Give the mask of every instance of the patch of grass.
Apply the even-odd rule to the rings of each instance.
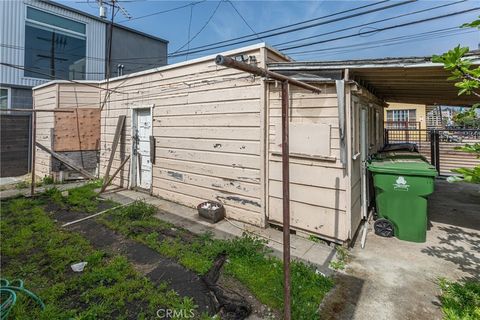
[[[480,319],[480,281],[473,280],[465,282],[452,282],[445,279],[440,279],[439,283],[442,293],[440,300],[442,304],[442,310],[444,314],[444,319],[449,320],[469,320]]]
[[[225,274],[235,278],[244,284],[256,297],[259,301],[274,309],[283,310],[283,266],[282,261],[270,255],[264,241],[246,234],[242,237],[229,240],[216,240],[208,233],[201,236],[196,236],[185,230],[153,217],[155,207],[145,204],[134,203],[129,207],[115,210],[97,219],[103,224],[135,240],[145,244],[165,256],[172,258],[187,268],[199,274],[205,274],[211,267],[214,260],[221,253],[225,251],[228,255],[228,260],[224,267]],[[316,273],[314,268],[303,263],[295,261],[292,264],[292,294],[293,298],[292,309],[294,319],[319,319],[317,311],[323,297],[333,286],[332,280]],[[132,219],[135,216],[138,220]]]
[[[156,209],[154,206],[150,205],[143,201],[136,200],[131,204],[118,210],[118,214],[123,217],[130,220],[140,220],[152,217],[156,213]]]
[[[102,185],[101,179],[93,182],[88,183],[80,187],[68,190],[68,194],[65,198],[59,189],[55,187],[49,188],[41,195],[49,199],[57,205],[64,206],[77,211],[94,212],[97,210],[99,202],[97,198],[97,192],[94,191]]]
[[[166,285],[155,286],[144,277],[138,274],[123,256],[111,256],[102,251],[93,249],[88,241],[78,234],[59,229],[43,210],[41,200],[18,198],[2,203],[2,216],[0,227],[2,237],[1,254],[2,277],[10,280],[23,278],[26,288],[36,293],[45,303],[47,309],[43,311],[22,294],[18,294],[18,300],[9,319],[152,319],[156,317],[156,311],[160,308],[165,308],[191,310],[194,306],[191,299],[179,297],[174,291],[168,289]],[[74,273],[70,268],[70,264],[81,261],[89,262],[82,273]],[[51,192],[56,198],[57,192]]]
[[[80,187],[69,190],[68,196],[66,198],[66,203],[71,207],[77,210],[83,210],[89,212],[93,212],[97,209],[98,203],[97,196],[97,192],[94,191],[102,185],[101,180],[97,180],[99,181],[92,182]]]

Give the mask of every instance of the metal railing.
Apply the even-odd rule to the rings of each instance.
[[[420,122],[414,121],[385,121],[384,124],[386,129],[421,129]]]

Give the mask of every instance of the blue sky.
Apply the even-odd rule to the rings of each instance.
[[[314,37],[299,43],[319,41],[352,34],[357,36],[296,49],[286,50],[285,53],[297,60],[329,60],[403,56],[422,56],[441,53],[458,44],[475,49],[479,48],[480,40],[480,31],[464,29],[429,33],[433,31],[454,27],[473,20],[480,15],[480,10],[404,27],[370,33],[366,35],[357,35],[360,33],[413,21],[457,12],[480,6],[479,0],[460,1],[422,0],[354,18],[269,38],[254,39],[250,42],[190,55],[188,59],[264,41],[271,45],[275,45],[305,37]],[[120,3],[134,19],[128,22],[120,12],[116,16],[115,21],[132,28],[169,40],[169,52],[173,52],[188,41],[188,29],[192,7],[190,32],[191,36],[195,35],[204,25],[219,4],[218,10],[203,31],[189,45],[193,47],[252,34],[250,29],[228,1],[207,1],[177,10],[144,18],[138,18],[144,15],[189,4],[193,1],[161,1],[133,0]],[[233,1],[236,8],[255,32],[259,32],[357,7],[378,1]],[[56,1],[98,16],[98,7],[94,0]],[[458,3],[426,12],[411,15],[362,27],[355,26],[420,10],[453,3]],[[377,8],[402,1],[389,1],[362,10]],[[332,32],[346,27],[355,27],[350,30],[321,36],[322,33]],[[168,59],[170,63],[185,60],[186,56]]]

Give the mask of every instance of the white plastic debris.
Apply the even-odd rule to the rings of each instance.
[[[320,270],[316,269],[315,272],[317,275],[322,275],[320,276],[326,277],[326,275],[322,272]]]
[[[83,271],[85,267],[88,263],[89,262],[79,262],[81,263],[76,263],[71,265],[71,269],[75,272],[83,272]]]
[[[206,203],[203,203],[201,207],[203,209],[216,210],[220,207],[217,204],[208,202],[204,202]]]

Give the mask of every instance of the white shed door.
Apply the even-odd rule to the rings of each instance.
[[[152,180],[152,166],[150,158],[150,137],[152,130],[152,119],[150,109],[138,109],[136,112],[136,124],[135,124],[137,132],[136,155],[136,166],[137,170],[136,183],[139,188],[150,189]]]

